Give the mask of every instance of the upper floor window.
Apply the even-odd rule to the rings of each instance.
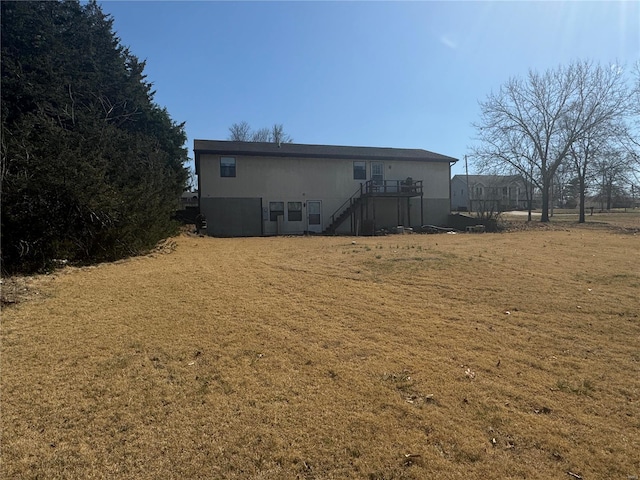
[[[220,177],[236,177],[236,161],[235,157],[220,157]]]
[[[353,164],[353,178],[356,180],[366,180],[366,162],[362,161],[354,161]]]

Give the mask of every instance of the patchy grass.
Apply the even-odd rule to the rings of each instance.
[[[31,294],[3,308],[1,362],[2,478],[369,478],[569,478],[568,471],[587,479],[640,476],[640,307],[638,297],[640,246],[639,236],[616,230],[568,225],[560,229],[539,229],[505,234],[409,235],[369,238],[334,237],[223,239],[179,236],[172,251],[84,269],[67,268],[54,274],[11,282]]]
[[[551,222],[543,224],[539,222],[541,212],[537,211],[532,212],[533,221],[527,225],[531,228],[543,228],[548,229],[568,227],[573,227],[609,230],[615,229],[616,230],[629,233],[640,233],[640,209],[619,209],[608,212],[601,212],[597,211],[592,215],[587,211],[584,224],[578,224],[579,214],[578,209],[556,209],[553,216],[550,217]],[[527,224],[526,219],[526,212],[508,212],[501,215],[502,219],[517,225]]]

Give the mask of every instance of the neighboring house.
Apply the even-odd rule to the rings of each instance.
[[[527,210],[527,194],[524,181],[520,175],[455,175],[451,181],[451,210],[456,211],[468,211],[469,207],[473,212],[488,211],[500,212],[510,210]]]
[[[457,159],[420,149],[407,149],[274,143],[195,140],[194,149],[199,194],[200,210],[207,218],[208,234],[216,236],[253,236],[283,234],[318,233],[372,233],[381,227],[416,226],[427,224],[445,225],[450,209],[449,182],[451,165]]]

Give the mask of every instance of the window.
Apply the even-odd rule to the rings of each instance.
[[[220,157],[220,177],[236,177],[236,161],[235,157]]]
[[[502,192],[503,195],[506,196],[508,195],[508,187],[503,187]]]
[[[288,216],[288,221],[302,221],[302,202],[287,202]]]
[[[483,193],[483,187],[476,187],[476,197],[482,197]]]
[[[362,161],[356,161],[354,162],[353,163],[353,178],[356,180],[366,180],[366,162]]]
[[[270,216],[270,221],[277,221],[277,217],[281,215],[284,216],[284,202],[270,202],[269,204]]]

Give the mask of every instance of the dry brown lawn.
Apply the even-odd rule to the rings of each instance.
[[[366,238],[322,237],[223,239],[180,236],[164,252],[95,267],[65,269],[51,275],[24,279],[16,288],[28,288],[29,298],[3,308],[1,358],[1,478],[126,478],[377,479],[408,478],[627,479],[640,477],[640,227],[640,217],[626,217],[632,229],[566,225],[501,234],[411,235]]]

